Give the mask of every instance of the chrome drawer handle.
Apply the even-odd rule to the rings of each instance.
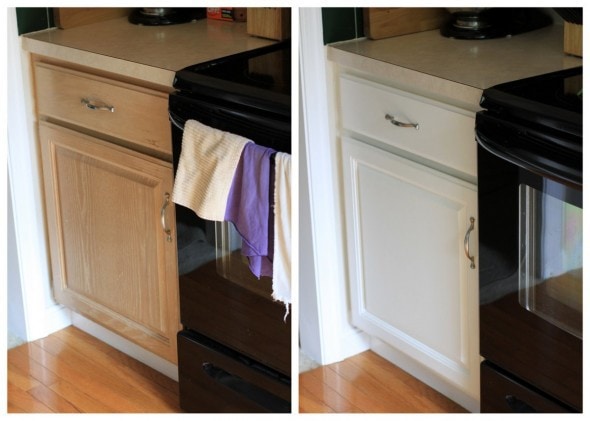
[[[81,98],[81,103],[85,105],[88,109],[95,111],[105,111],[114,112],[115,110],[113,106],[110,106],[106,104],[99,101],[95,101],[87,98]]]
[[[464,240],[464,245],[465,253],[467,257],[471,262],[470,267],[471,269],[475,269],[475,257],[470,255],[469,245],[470,235],[474,228],[475,217],[470,217],[470,226],[467,231]]]
[[[164,198],[164,202],[161,208],[161,222],[162,228],[166,236],[167,241],[170,242],[172,241],[171,230],[167,227],[166,216],[166,210],[168,206],[170,203],[170,195],[169,193],[165,193]]]
[[[419,124],[417,123],[404,123],[399,121],[395,119],[395,117],[388,114],[386,114],[385,117],[386,120],[390,121],[393,125],[404,128],[414,128],[419,131]]]

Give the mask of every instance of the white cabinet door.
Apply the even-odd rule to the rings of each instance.
[[[470,218],[476,218],[477,199],[475,186],[353,139],[345,138],[343,142],[343,170],[344,174],[348,254],[351,284],[352,318],[356,326],[381,340],[427,367],[465,393],[476,398],[479,394],[478,299],[477,257],[474,269],[466,255],[466,235],[471,225]],[[477,256],[477,229],[469,232],[468,250],[471,255]]]

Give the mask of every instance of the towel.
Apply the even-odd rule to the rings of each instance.
[[[288,306],[291,302],[291,155],[282,152],[278,152],[275,157],[274,203],[274,219],[273,284],[273,291],[272,296],[274,300],[285,302],[288,312]]]
[[[201,218],[214,221],[223,221],[232,180],[245,145],[253,142],[244,137],[209,127],[195,120],[188,120],[185,124],[182,142],[182,149],[177,170],[173,191],[172,200],[176,203],[191,209]]]
[[[242,154],[235,172],[228,198],[225,214],[225,220],[233,223],[243,240],[241,254],[248,257],[250,270],[256,277],[265,276],[272,276],[272,250],[269,246],[269,218],[273,217],[270,211],[271,197],[270,193],[271,177],[271,157],[275,150],[252,143],[247,143],[243,149]]]

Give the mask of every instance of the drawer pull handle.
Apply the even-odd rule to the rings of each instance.
[[[105,111],[114,112],[114,107],[101,102],[99,103],[90,99],[86,98],[82,98],[81,103],[85,105],[88,109],[95,111]]]
[[[467,257],[471,262],[470,267],[471,269],[475,269],[475,257],[470,255],[469,245],[470,235],[474,228],[475,217],[470,217],[470,226],[467,231],[464,240],[464,245],[465,253]]]
[[[164,202],[161,208],[161,222],[162,228],[166,236],[167,241],[170,242],[172,241],[171,231],[169,227],[168,229],[166,218],[166,211],[168,206],[170,202],[170,195],[169,193],[165,193],[164,200]]]
[[[419,124],[417,123],[404,123],[397,120],[396,120],[394,116],[387,114],[386,113],[385,118],[386,120],[390,121],[393,125],[404,128],[414,128],[419,131]]]

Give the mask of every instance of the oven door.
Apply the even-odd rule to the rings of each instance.
[[[272,278],[263,276],[259,279],[250,272],[247,259],[241,253],[242,239],[232,223],[208,221],[200,218],[191,209],[175,204],[176,217],[180,294],[181,323],[185,329],[198,332],[255,360],[289,377],[291,370],[291,316],[287,315],[285,304],[272,300]],[[189,97],[176,93],[170,96],[170,117],[172,134],[174,171],[177,169],[182,146],[183,128],[186,120],[195,119],[208,126],[227,131],[252,139],[256,139],[257,143],[283,150],[291,146],[290,121],[276,121],[259,114],[252,114],[244,110],[193,96]]]
[[[578,173],[576,153],[571,156],[572,160],[563,159],[554,152],[543,154],[543,147],[528,148],[525,142],[514,145],[503,137],[500,143],[493,141],[498,133],[492,130],[482,116],[478,114],[478,183],[480,275],[480,352],[484,358],[532,389],[541,396],[561,402],[564,410],[582,411],[582,187],[574,182]],[[482,383],[482,411],[486,410],[486,384]]]
[[[197,120],[203,124],[223,131],[227,131],[254,140],[259,145],[268,147],[283,152],[290,152],[291,141],[290,116],[278,114],[270,115],[253,108],[248,108],[216,98],[178,92],[169,96],[169,117],[171,122],[174,172],[177,170],[181,153],[184,123],[190,119]],[[176,204],[176,210],[179,274],[184,275],[192,272],[208,263],[215,261],[218,274],[223,277],[249,286],[262,284],[249,270],[246,258],[241,255],[242,239],[232,223],[226,222],[215,222],[202,220],[191,210]],[[256,291],[264,295],[273,293],[268,288],[252,287]],[[266,278],[264,283],[270,285]]]

